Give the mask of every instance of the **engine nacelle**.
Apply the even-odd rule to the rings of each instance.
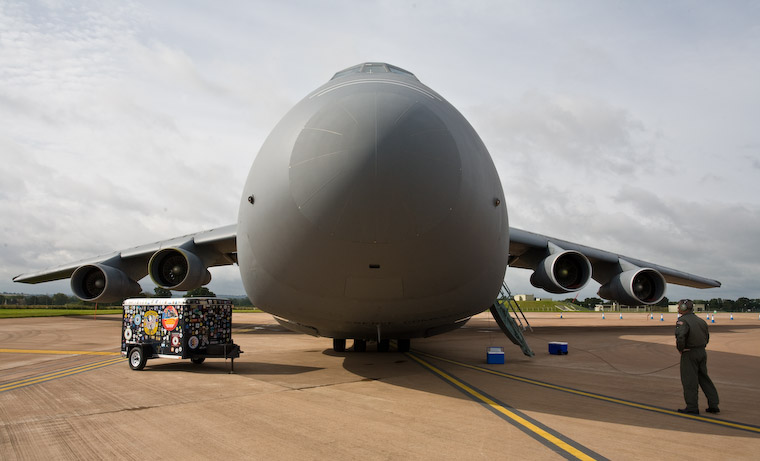
[[[128,297],[138,295],[141,291],[140,285],[129,278],[128,274],[117,268],[102,264],[95,264],[81,266],[75,270],[71,277],[71,289],[76,296],[84,301],[97,302],[116,302]]]
[[[536,287],[555,294],[577,291],[583,288],[588,282],[591,276],[592,268],[591,264],[587,258],[579,252],[570,250],[563,251],[554,253],[542,260],[536,268],[530,279],[531,284]]]
[[[629,270],[618,274],[599,289],[598,295],[603,298],[616,301],[624,305],[654,304],[660,301],[664,297],[666,288],[666,282],[661,273],[653,269],[643,268]]]
[[[207,284],[211,281],[211,275],[199,256],[183,248],[168,248],[157,251],[151,258],[148,267],[149,273],[154,283],[164,288],[179,291],[185,291],[194,289]]]

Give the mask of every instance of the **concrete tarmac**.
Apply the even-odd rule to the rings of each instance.
[[[673,334],[676,314],[665,314],[662,322],[645,314],[587,314],[527,314],[534,331],[525,334],[536,355],[528,359],[502,335],[489,313],[476,316],[462,329],[432,338],[412,340],[412,353],[377,353],[371,343],[366,353],[334,353],[330,341],[283,330],[268,314],[233,314],[233,339],[245,352],[235,363],[235,374],[229,374],[229,361],[210,359],[198,366],[187,360],[154,359],[141,371],[132,371],[119,355],[121,316],[0,319],[0,459],[31,459],[483,459],[756,459],[760,444],[760,321],[757,314],[717,314],[709,325],[708,370],[721,395],[720,416],[683,417],[673,411],[684,406]],[[486,365],[486,347],[503,345],[506,355],[505,365]],[[567,341],[569,355],[547,354],[548,341]],[[700,393],[700,407],[706,407],[704,395]]]

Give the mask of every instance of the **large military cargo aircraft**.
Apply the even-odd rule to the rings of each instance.
[[[471,125],[452,105],[406,70],[384,63],[371,62],[344,69],[293,107],[273,129],[254,161],[241,196],[238,223],[15,277],[16,282],[35,283],[70,278],[73,292],[84,301],[113,302],[140,293],[138,281],[149,274],[156,285],[180,292],[210,283],[209,267],[238,263],[245,290],[253,303],[293,330],[334,338],[335,349],[342,350],[350,337],[359,345],[368,340],[399,340],[400,349],[408,349],[410,338],[430,336],[458,328],[472,316],[492,306],[501,288],[507,266],[532,270],[531,284],[552,293],[578,292],[592,278],[601,284],[599,296],[628,305],[655,304],[663,298],[668,283],[704,288],[721,286],[719,282],[617,254],[509,227],[504,191],[489,152]]]

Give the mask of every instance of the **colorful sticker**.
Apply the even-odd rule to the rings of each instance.
[[[190,349],[195,349],[197,348],[199,344],[199,340],[197,336],[191,336],[188,340],[188,345]]]
[[[175,333],[171,335],[171,342],[172,346],[176,347],[180,345],[180,335]]]
[[[168,331],[173,331],[177,327],[179,318],[177,310],[174,306],[165,306],[162,316],[162,324],[164,328]]]
[[[139,313],[133,317],[133,322],[136,326],[140,326],[141,322],[141,317]]]
[[[147,335],[154,335],[158,328],[158,322],[159,316],[156,311],[151,310],[145,313],[144,324],[144,330]]]
[[[124,337],[128,342],[132,337],[132,332],[131,328],[126,328],[124,332]]]

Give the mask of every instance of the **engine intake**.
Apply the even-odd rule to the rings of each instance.
[[[71,289],[76,296],[84,301],[97,302],[116,302],[128,297],[138,295],[141,291],[140,284],[130,279],[128,275],[118,268],[102,264],[94,264],[81,266],[75,270],[71,277]]]
[[[211,275],[199,256],[183,248],[167,248],[158,251],[151,258],[148,267],[149,273],[154,283],[164,288],[179,291],[191,290],[210,283]]]
[[[579,290],[587,284],[591,276],[592,268],[591,264],[587,258],[579,252],[570,250],[565,250],[553,254],[542,260],[536,268],[530,279],[532,285],[554,294],[566,293]]]
[[[624,305],[654,304],[660,301],[664,297],[666,288],[666,281],[660,272],[649,268],[640,268],[619,273],[599,289],[598,293],[600,297],[616,301]]]

